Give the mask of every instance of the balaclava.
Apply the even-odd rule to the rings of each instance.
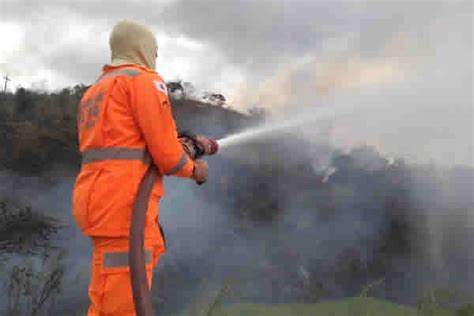
[[[127,64],[139,64],[155,71],[158,45],[155,37],[152,31],[145,26],[136,22],[128,20],[124,20],[117,23],[114,27],[110,35],[111,63],[112,66],[117,66]]]

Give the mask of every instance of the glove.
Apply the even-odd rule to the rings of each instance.
[[[196,183],[201,184],[205,183],[208,179],[208,165],[206,161],[200,159],[196,159],[198,160],[195,160],[195,166],[193,172],[192,179],[196,181]]]

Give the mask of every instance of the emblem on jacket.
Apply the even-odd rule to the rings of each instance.
[[[167,85],[162,82],[158,80],[154,80],[154,83],[156,87],[158,90],[166,95],[168,95]]]
[[[78,124],[79,130],[88,129],[93,128],[98,120],[101,109],[101,105],[104,98],[103,92],[100,92],[88,98],[82,100],[79,106],[78,117]]]

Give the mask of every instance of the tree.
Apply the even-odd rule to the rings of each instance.
[[[222,94],[218,93],[205,92],[203,98],[204,100],[213,105],[217,106],[222,107],[225,105],[226,101],[226,99]]]
[[[15,93],[15,108],[14,112],[16,117],[22,119],[26,119],[33,120],[36,115],[36,104],[34,96],[31,92],[21,86]]]
[[[179,92],[184,93],[184,88],[182,84],[182,83],[181,79],[180,81],[171,81],[166,84],[169,92],[172,93]]]
[[[183,98],[187,98],[192,95],[194,94],[195,90],[194,86],[189,82],[184,82],[181,80],[177,81],[171,81],[166,84],[168,89],[169,93],[173,95],[174,97],[182,99]]]

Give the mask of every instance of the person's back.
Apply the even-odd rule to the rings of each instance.
[[[115,26],[110,39],[112,62],[104,67],[103,72],[95,84],[86,91],[79,106],[78,121],[79,148],[82,154],[82,167],[75,183],[73,197],[73,211],[76,221],[82,232],[92,238],[94,250],[89,294],[91,301],[88,315],[135,315],[131,290],[128,257],[128,242],[132,213],[139,207],[146,207],[145,241],[144,246],[148,283],[151,287],[152,269],[165,249],[165,243],[158,217],[158,206],[160,198],[164,194],[162,180],[163,174],[190,178],[202,182],[207,180],[207,165],[202,161],[193,162],[187,155],[177,137],[175,122],[172,115],[165,82],[154,70],[157,53],[157,45],[153,34],[143,26],[134,22],[122,21]]]
[[[128,237],[130,213],[139,184],[148,168],[151,156],[148,155],[146,137],[161,139],[157,146],[161,156],[156,159],[162,175],[166,174],[186,158],[176,134],[169,132],[176,130],[172,119],[168,102],[165,92],[158,98],[162,104],[156,104],[156,95],[148,96],[146,92],[159,95],[160,91],[156,91],[155,84],[164,84],[158,75],[143,67],[129,65],[116,67],[106,66],[103,75],[85,94],[79,106],[78,129],[80,150],[83,154],[84,165],[76,182],[76,193],[81,193],[81,190],[90,191],[92,195],[81,194],[75,202],[75,215],[82,230],[88,235],[93,236]],[[164,194],[160,175],[152,190],[152,197],[157,199]],[[194,164],[188,159],[180,170],[180,175],[191,176]],[[157,237],[157,231],[154,226],[149,225],[153,230],[146,230],[147,236]],[[150,225],[156,218],[156,210],[148,213]],[[150,131],[151,135],[144,134],[141,130]],[[150,105],[156,108],[150,111]],[[111,156],[103,157],[104,153]]]

